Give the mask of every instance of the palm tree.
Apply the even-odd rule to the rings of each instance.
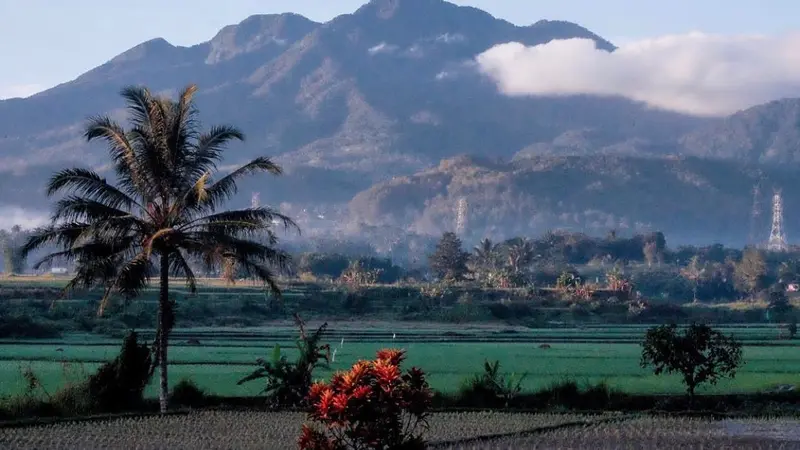
[[[508,266],[514,274],[517,274],[532,264],[535,258],[535,251],[532,242],[526,239],[516,239],[509,243],[507,250],[507,260]]]
[[[498,245],[493,243],[490,239],[486,238],[480,241],[478,245],[474,247],[473,251],[475,260],[479,267],[484,270],[493,270],[496,266],[498,254]]]
[[[127,130],[109,118],[100,116],[89,120],[85,133],[87,141],[102,140],[107,144],[117,180],[112,184],[92,170],[77,168],[63,170],[54,174],[47,188],[47,195],[65,194],[56,202],[50,225],[38,229],[22,248],[23,255],[43,247],[56,246],[59,250],[38,261],[37,267],[59,260],[73,261],[76,265],[74,277],[65,290],[103,288],[104,294],[98,314],[102,313],[114,293],[130,300],[139,295],[157,272],[160,283],[155,359],[160,370],[160,410],[166,412],[168,395],[167,360],[168,335],[174,320],[169,293],[169,276],[184,277],[189,291],[196,291],[196,280],[189,261],[202,260],[210,267],[235,264],[239,273],[259,279],[278,297],[281,292],[275,281],[275,270],[282,270],[288,261],[287,254],[276,248],[275,223],[297,228],[290,219],[267,207],[216,212],[221,204],[237,192],[236,180],[259,171],[279,175],[282,170],[268,158],[260,157],[223,176],[215,177],[225,146],[232,141],[245,139],[240,130],[230,126],[216,126],[202,132],[193,99],[197,87],[191,85],[181,92],[177,101],[152,95],[146,88],[128,87],[120,92],[127,104],[130,126]]]

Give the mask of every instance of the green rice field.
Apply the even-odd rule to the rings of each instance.
[[[332,325],[326,341],[335,351],[335,359],[330,368],[317,372],[320,378],[329,376],[332,371],[344,369],[359,359],[372,357],[377,349],[390,347],[408,350],[408,365],[420,366],[428,373],[432,388],[446,392],[455,392],[464,379],[481,369],[484,360],[500,360],[505,371],[528,374],[524,386],[529,391],[568,379],[583,383],[607,382],[611,387],[630,393],[663,394],[684,392],[680,380],[672,376],[657,377],[639,366],[640,348],[639,343],[647,326],[614,326],[548,329],[501,328],[496,326],[411,325],[386,322],[367,324],[341,323]],[[251,371],[257,358],[271,356],[274,345],[278,344],[292,357],[296,330],[283,322],[275,327],[244,329],[222,328],[177,329],[172,333],[170,351],[170,377],[173,384],[184,378],[190,378],[211,393],[226,396],[257,396],[262,386],[258,381],[237,387],[236,381]],[[25,389],[20,370],[30,365],[48,391],[53,391],[66,382],[82,378],[103,362],[112,359],[119,351],[119,340],[84,334],[69,334],[58,340],[0,340],[0,395],[15,394]],[[698,393],[739,393],[763,391],[782,385],[800,386],[800,341],[778,340],[775,327],[759,326],[721,327],[724,332],[733,334],[744,342],[745,363],[734,380],[724,380],[716,386],[702,388]],[[153,384],[147,394],[154,397],[156,390]],[[152,331],[143,329],[142,333],[146,338]],[[546,343],[551,348],[539,348]]]

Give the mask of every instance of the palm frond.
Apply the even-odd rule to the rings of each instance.
[[[89,118],[84,135],[88,142],[101,139],[107,143],[110,156],[115,166],[115,170],[118,176],[120,185],[131,194],[143,194],[147,185],[143,175],[139,169],[135,149],[121,125],[104,116]]]
[[[236,258],[237,267],[249,278],[255,278],[263,283],[271,292],[278,299],[282,298],[282,293],[280,287],[278,286],[275,274],[270,270],[268,266],[262,263],[255,262],[245,258]]]
[[[185,257],[181,251],[176,251],[171,254],[170,261],[170,272],[172,276],[180,277],[181,276],[185,278],[187,287],[192,294],[196,293],[197,290],[196,279],[194,272]]]
[[[235,140],[244,141],[246,136],[236,127],[225,125],[215,126],[205,133],[199,135],[193,152],[188,164],[189,174],[195,178],[206,172],[216,170],[216,163],[220,161],[222,153],[228,143]]]
[[[53,245],[63,248],[68,248],[72,247],[91,225],[84,223],[74,222],[70,223],[53,224],[35,229],[20,249],[21,254],[26,257],[32,252],[41,248]]]
[[[120,91],[120,95],[125,99],[130,117],[128,118],[134,126],[145,127],[151,126],[150,121],[150,103],[152,100],[152,96],[149,90],[142,86],[127,86]]]
[[[97,201],[73,195],[71,195],[57,201],[51,219],[54,222],[66,221],[73,222],[95,222],[118,217],[131,216],[129,212],[118,209]]]
[[[141,207],[136,201],[129,196],[110,184],[103,178],[95,172],[87,169],[79,168],[71,168],[62,170],[54,174],[49,181],[46,192],[48,196],[64,191],[86,196],[88,198],[105,204],[114,208],[124,208],[129,210],[134,206]]]
[[[177,101],[171,105],[170,118],[170,131],[167,145],[171,148],[175,150],[172,156],[172,164],[173,168],[184,169],[187,161],[193,150],[191,142],[198,138],[198,122],[196,119],[197,111],[193,102],[193,98],[197,91],[197,86],[192,84],[184,88],[180,94]]]
[[[185,224],[179,228],[183,231],[201,230],[236,235],[243,233],[261,232],[273,228],[275,222],[282,223],[285,228],[293,228],[299,231],[299,227],[291,218],[268,207],[259,207],[237,210],[232,210],[201,217]]]
[[[224,233],[199,231],[185,234],[181,240],[181,246],[186,249],[189,253],[202,259],[208,261],[216,255],[218,264],[221,258],[232,257],[238,261],[246,259],[270,266],[282,271],[287,269],[291,259],[288,253],[270,246],[251,240],[238,238]]]
[[[62,261],[67,262],[87,260],[86,261],[98,260],[111,257],[124,258],[127,256],[133,256],[136,242],[133,237],[126,237],[126,238],[106,242],[100,241],[94,241],[79,245],[75,245],[67,248],[61,251],[53,252],[45,256],[34,264],[33,268],[37,270],[43,267],[48,267],[53,261]]]
[[[123,295],[129,298],[137,297],[141,291],[147,286],[150,280],[150,275],[154,270],[155,266],[151,258],[142,251],[129,261],[123,264],[114,282],[114,288]]]
[[[141,173],[147,174],[148,192],[150,198],[160,198],[162,202],[168,198],[169,194],[169,188],[171,181],[171,175],[168,166],[164,163],[162,146],[160,142],[163,138],[154,134],[152,129],[137,126],[130,129],[128,133],[133,141],[136,143],[136,162],[141,169]]]
[[[203,210],[212,210],[224,201],[229,199],[238,192],[237,181],[246,176],[261,172],[266,172],[278,175],[282,173],[281,168],[266,157],[259,157],[235,170],[229,174],[215,182],[207,190],[207,197],[205,201],[197,204]]]

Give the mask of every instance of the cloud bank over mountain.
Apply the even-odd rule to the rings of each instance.
[[[626,43],[613,52],[598,50],[593,41],[582,39],[556,40],[546,44],[530,47],[513,42],[496,46],[477,56],[478,68],[496,83],[500,91],[510,96],[572,95],[581,94],[620,96],[645,103],[653,107],[702,116],[721,116],[778,98],[800,96],[800,54],[796,49],[800,47],[800,33],[771,36],[751,35],[731,36],[691,33],[684,35],[674,35]]]

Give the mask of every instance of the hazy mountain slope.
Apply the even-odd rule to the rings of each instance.
[[[763,174],[765,186],[783,187],[786,205],[800,200],[800,190],[794,181],[793,171],[776,169],[763,171],[731,161],[712,161],[695,158],[643,158],[592,155],[586,156],[523,158],[509,164],[500,164],[463,157],[443,161],[438,167],[407,177],[399,177],[377,185],[357,195],[350,204],[352,219],[370,225],[398,224],[418,232],[437,233],[453,228],[456,206],[462,197],[468,204],[467,235],[475,239],[488,235],[500,237],[541,233],[549,229],[562,228],[602,234],[611,229],[628,230],[662,230],[677,241],[686,242],[720,241],[743,243],[749,232],[753,185]],[[796,223],[800,216],[799,212],[787,209],[786,223]],[[768,236],[767,224],[759,224],[761,235]]]
[[[748,109],[732,115],[724,120],[699,129],[681,138],[681,144],[687,153],[703,156],[721,158],[732,158],[744,161],[778,164],[790,163],[795,164],[800,163],[800,99],[782,99]]]
[[[497,44],[512,41],[533,45],[560,38],[578,37],[594,39],[600,48],[612,51],[613,45],[580,26],[567,22],[542,21],[522,28],[473,8],[461,7],[439,0],[376,0],[351,13],[320,25],[293,14],[250,17],[238,25],[223,28],[211,41],[190,47],[176,47],[161,39],[149,40],[72,81],[28,99],[0,102],[0,170],[64,163],[102,164],[106,159],[101,147],[87,147],[80,138],[82,122],[93,113],[117,113],[122,105],[117,93],[126,84],[146,84],[156,91],[173,92],[191,81],[200,84],[198,101],[207,123],[234,123],[245,129],[249,143],[236,149],[231,163],[267,152],[288,166],[359,172],[366,181],[380,181],[391,175],[409,173],[437,163],[442,158],[464,153],[507,157],[534,143],[547,142],[575,128],[603,129],[611,142],[636,138],[661,141],[695,128],[702,121],[677,114],[649,110],[626,100],[584,97],[520,99],[505,98],[471,66],[475,55]]]

